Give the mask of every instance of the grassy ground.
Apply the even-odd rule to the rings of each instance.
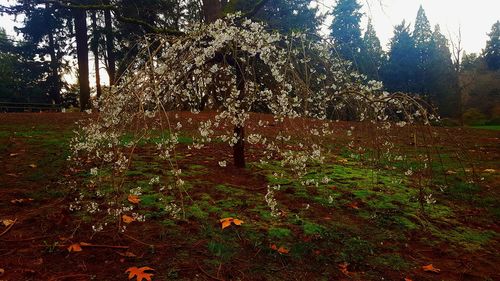
[[[444,152],[433,185],[425,190],[419,188],[417,175],[408,176],[404,174],[407,169],[418,165],[415,159],[383,164],[376,168],[366,163],[361,155],[351,155],[343,150],[343,141],[331,140],[332,151],[326,164],[311,166],[305,179],[329,180],[317,185],[304,185],[291,171],[272,162],[264,164],[249,156],[250,163],[246,169],[237,169],[231,166],[230,148],[218,142],[200,151],[186,150],[191,140],[183,136],[177,159],[184,174],[186,193],[178,219],[171,218],[165,208],[175,197],[165,193],[161,184],[151,183],[151,178],[159,174],[163,182],[172,176],[165,163],[157,158],[145,142],[136,154],[131,168],[125,175],[125,189],[142,189],[137,211],[146,218],[145,222],[132,222],[123,234],[117,230],[115,222],[80,211],[70,212],[68,207],[75,199],[74,186],[90,182],[88,172],[73,169],[66,160],[74,121],[86,117],[78,114],[5,114],[0,117],[0,220],[18,220],[0,239],[0,267],[6,271],[0,279],[13,280],[127,280],[126,269],[133,266],[149,266],[155,269],[153,280],[405,280],[498,280],[500,208],[499,203],[499,133],[494,131],[462,129],[441,129],[442,136],[453,136],[470,158],[458,163],[453,155],[457,144],[444,137],[436,145]],[[264,198],[268,185],[280,185],[275,195],[280,213],[278,218],[273,217]],[[113,187],[104,184],[82,192],[85,198],[95,198],[95,191],[105,194],[114,192]],[[67,246],[77,242],[86,242],[103,247],[84,247],[82,252],[68,253]],[[240,219],[244,224],[221,229],[220,219],[229,217]],[[473,162],[478,181],[473,183],[465,180],[463,174]],[[112,226],[95,235],[90,228],[98,222]],[[400,150],[408,146],[406,138],[397,133]],[[433,196],[422,206],[419,199],[422,191]],[[430,264],[440,269],[439,273],[425,271],[422,267]],[[225,168],[217,165],[220,160],[228,160]],[[338,124],[347,128],[357,124]],[[0,226],[0,234],[8,228]],[[104,170],[100,176],[108,176]]]
[[[473,128],[481,129],[492,130],[496,130],[496,131],[500,130],[500,125],[484,125],[482,126],[473,126]]]

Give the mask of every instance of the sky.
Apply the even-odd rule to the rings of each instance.
[[[485,46],[488,38],[487,33],[489,33],[493,24],[500,19],[500,0],[357,0],[363,7],[362,12],[366,15],[361,27],[366,28],[367,17],[370,17],[385,50],[387,50],[388,44],[393,34],[394,26],[399,24],[405,19],[407,23],[411,23],[412,29],[420,4],[423,7],[432,26],[439,24],[441,28],[441,32],[448,38],[456,41],[458,33],[459,27],[461,28],[462,42],[464,50],[468,53],[480,53]],[[326,11],[335,5],[336,0],[317,0],[321,3],[319,6],[322,11]],[[331,18],[326,23],[326,30]]]

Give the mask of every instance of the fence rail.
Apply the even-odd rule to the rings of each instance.
[[[29,103],[7,102],[0,102],[0,112],[60,112],[62,108],[61,105],[44,103]]]

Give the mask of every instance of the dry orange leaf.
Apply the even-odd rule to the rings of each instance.
[[[403,280],[406,281],[413,281],[413,280],[407,277]]]
[[[132,217],[127,215],[122,215],[122,218],[123,222],[128,224],[136,220],[135,219],[135,218]]]
[[[3,220],[1,221],[4,226],[7,227],[13,224],[14,222],[15,221],[8,219]]]
[[[92,246],[92,244],[90,243],[82,242],[78,243],[81,245],[79,246]]]
[[[26,198],[28,199],[15,199],[11,200],[11,203],[16,204],[18,204],[28,202],[34,201],[34,199],[30,198]]]
[[[220,219],[221,224],[221,228],[223,229],[230,226],[232,222],[233,223],[239,226],[244,223],[244,221],[237,219],[229,217],[227,218]]]
[[[137,257],[133,252],[127,251],[123,253],[119,252],[117,252],[120,256],[127,257]]]
[[[130,267],[124,272],[128,273],[127,272],[129,273],[129,277],[127,278],[131,279],[134,278],[134,275],[137,279],[137,281],[141,281],[144,279],[148,281],[152,281],[151,276],[155,275],[151,273],[147,273],[144,271],[151,271],[155,269],[148,267],[143,267],[139,268],[135,267]]]
[[[289,252],[290,251],[282,246],[280,247],[279,247],[277,251],[282,254],[288,254]]]
[[[343,263],[342,263],[338,265],[339,269],[343,274],[348,275],[349,275],[350,272],[348,270],[348,268],[347,270],[349,264],[345,262]]]
[[[140,199],[138,195],[130,195],[132,194],[128,195],[128,201],[134,204],[138,204],[140,201]]]
[[[347,205],[349,206],[349,207],[353,209],[359,209],[359,207],[357,202],[353,202]]]
[[[439,273],[441,270],[437,268],[434,267],[433,264],[429,264],[429,265],[422,266],[422,269],[427,272]]]
[[[71,245],[67,248],[69,252],[81,252],[82,250],[80,243],[76,243]]]
[[[289,252],[289,250],[282,246],[279,247],[279,248],[274,244],[273,243],[270,247],[271,249],[276,251],[280,253],[281,254],[288,254]]]

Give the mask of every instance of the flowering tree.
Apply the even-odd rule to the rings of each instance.
[[[199,123],[191,148],[200,149],[214,140],[219,140],[233,147],[234,166],[245,167],[245,144],[258,145],[264,150],[264,158],[275,160],[295,170],[298,176],[304,175],[308,162],[322,162],[322,147],[318,143],[307,141],[298,143],[299,151],[285,149],[280,144],[290,139],[292,130],[278,130],[273,138],[257,133],[245,134],[245,128],[249,125],[251,112],[257,111],[271,114],[276,125],[291,119],[327,120],[346,114],[360,121],[369,121],[377,126],[388,128],[396,118],[400,125],[418,120],[428,123],[430,116],[422,105],[404,94],[390,94],[382,91],[381,82],[367,81],[365,77],[351,70],[349,63],[330,55],[330,45],[320,40],[309,40],[304,34],[293,34],[288,36],[267,32],[263,25],[247,20],[240,21],[237,16],[229,16],[212,24],[193,27],[185,36],[174,38],[156,35],[143,41],[142,51],[128,69],[118,86],[102,98],[99,119],[83,126],[73,142],[74,160],[84,157],[101,167],[111,167],[114,173],[120,174],[129,167],[133,151],[140,142],[151,139],[156,145],[157,154],[169,163],[177,179],[174,185],[182,187],[181,172],[176,165],[175,151],[182,128],[181,124],[172,124],[170,112],[176,110],[189,110],[195,113],[207,108],[217,111],[214,117]],[[333,132],[327,122],[311,122],[305,127],[309,136],[330,136]],[[131,141],[123,145],[123,136],[132,134]],[[265,199],[273,203],[272,192]],[[256,126],[267,126],[261,120]]]

